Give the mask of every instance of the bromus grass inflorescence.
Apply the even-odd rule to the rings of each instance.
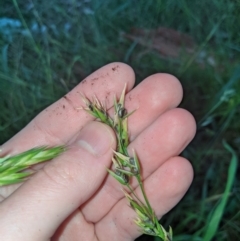
[[[19,154],[11,156],[0,157],[0,186],[2,186],[21,182],[25,180],[31,175],[35,172],[28,170],[29,167],[36,164],[47,161],[56,157],[62,153],[65,149],[65,147],[63,146],[49,147],[44,146],[40,147],[34,148]]]
[[[115,131],[117,138],[117,148],[112,157],[113,167],[114,170],[108,170],[109,174],[114,178],[121,184],[127,188],[124,191],[125,196],[129,202],[131,208],[137,213],[137,217],[134,221],[140,229],[142,233],[149,235],[155,236],[160,238],[164,241],[172,241],[172,230],[170,226],[168,233],[159,223],[157,217],[152,208],[145,192],[141,176],[141,167],[137,155],[134,150],[132,151],[133,155],[131,157],[128,152],[129,138],[128,134],[127,119],[134,111],[128,113],[124,106],[126,84],[119,100],[117,101],[114,97],[114,116],[115,117],[111,118],[108,113],[105,106],[95,96],[92,101],[87,98],[83,96],[83,100],[86,106],[83,109],[96,118],[102,122],[108,125]],[[139,197],[138,197],[130,183],[130,178],[136,178],[137,181],[141,190],[144,201],[141,201]]]

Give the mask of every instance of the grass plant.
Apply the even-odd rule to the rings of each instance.
[[[239,165],[234,172],[227,173],[232,160],[228,150],[222,144],[223,138],[234,150],[238,158],[240,153],[240,120],[240,38],[239,34],[240,10],[240,2],[231,0],[196,1],[128,0],[82,0],[60,1],[52,0],[51,4],[47,1],[8,1],[0,0],[0,143],[2,144],[20,130],[38,113],[47,106],[65,94],[93,71],[107,63],[115,61],[122,61],[132,66],[136,73],[137,84],[148,75],[158,72],[168,72],[179,78],[184,88],[184,98],[181,106],[193,113],[198,125],[198,131],[194,140],[182,154],[193,163],[195,175],[193,183],[187,194],[180,203],[161,220],[162,224],[167,227],[170,223],[174,228],[174,241],[202,241],[208,231],[212,230],[211,240],[225,241],[239,239],[240,229],[240,190]],[[130,40],[124,37],[124,33],[132,33],[133,28],[148,29],[156,29],[160,26],[177,30],[192,37],[198,48],[190,56],[183,52],[179,57],[168,57],[149,47],[143,46],[136,40]],[[215,208],[220,204],[226,190],[226,184],[230,178],[234,181],[228,195],[227,205],[221,206],[221,210]],[[209,214],[218,214],[218,226],[213,228]],[[156,241],[160,239],[142,235],[137,241]],[[140,37],[150,42],[150,37],[146,34]]]
[[[3,186],[12,184],[22,182],[25,180],[35,172],[31,170],[28,168],[36,164],[47,161],[56,157],[62,153],[65,149],[63,146],[58,146],[56,147],[37,147],[16,155],[0,157],[0,187]]]
[[[114,170],[108,170],[109,174],[114,178],[121,184],[127,188],[128,192],[124,190],[125,195],[130,204],[131,208],[136,212],[137,218],[134,220],[136,224],[144,234],[151,235],[159,238],[164,241],[171,241],[173,234],[171,226],[168,233],[159,223],[158,219],[149,201],[144,188],[141,176],[141,167],[137,155],[133,149],[132,157],[129,153],[128,149],[129,141],[127,123],[127,119],[134,111],[127,113],[124,104],[126,84],[124,89],[119,100],[114,99],[114,118],[112,119],[109,115],[104,105],[95,97],[92,101],[83,96],[83,100],[86,105],[85,110],[97,119],[104,123],[108,125],[115,131],[117,138],[117,148],[113,156],[112,161],[114,166]],[[143,201],[138,197],[130,183],[130,178],[135,178],[137,181],[142,193]]]

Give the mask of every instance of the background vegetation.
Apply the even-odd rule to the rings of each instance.
[[[164,217],[163,221],[166,226],[173,225],[175,241],[239,240],[240,230],[240,177],[237,162],[240,150],[240,41],[240,0],[204,0],[200,1],[174,0],[58,0],[46,1],[0,0],[0,143],[4,142],[26,125],[36,114],[70,90],[82,79],[96,69],[110,62],[121,61],[131,65],[135,70],[138,82],[148,75],[158,72],[168,72],[178,77],[182,83],[185,92],[185,96],[181,106],[192,112],[198,124],[197,136],[183,154],[192,161],[195,171],[195,179],[189,191],[180,204]],[[142,236],[138,240],[156,240],[152,237]]]

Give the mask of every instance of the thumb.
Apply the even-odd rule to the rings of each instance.
[[[8,198],[0,204],[0,227],[1,239],[6,241],[10,240],[41,241],[50,239],[58,227],[69,215],[94,194],[101,184],[106,174],[106,167],[110,165],[111,161],[112,151],[116,144],[115,136],[110,127],[98,122],[91,122],[82,129],[74,142],[66,152],[49,163]]]

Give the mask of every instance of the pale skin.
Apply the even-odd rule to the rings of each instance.
[[[179,155],[195,135],[196,128],[194,119],[188,111],[177,108],[183,96],[181,84],[174,76],[167,74],[157,74],[149,76],[133,89],[135,78],[133,70],[128,66],[122,63],[112,63],[101,68],[89,76],[65,96],[44,110],[21,131],[1,147],[3,154],[8,153],[15,154],[37,146],[68,144],[68,150],[57,158],[43,165],[35,166],[36,174],[30,179],[24,183],[0,188],[0,227],[1,239],[7,241],[17,240],[32,241],[73,241],[77,240],[92,241],[128,241],[136,239],[141,233],[133,221],[136,216],[135,212],[130,208],[124,196],[119,183],[107,174],[106,168],[111,166],[112,149],[116,148],[116,139],[113,131],[107,126],[94,120],[88,113],[77,108],[84,105],[80,93],[90,98],[95,95],[110,108],[113,103],[114,93],[119,97],[126,82],[127,86],[126,103],[127,110],[137,110],[129,118],[129,130],[131,142],[129,149],[130,153],[134,147],[142,165],[144,185],[151,204],[159,218],[173,208],[183,197],[192,182],[193,172],[190,162]],[[91,143],[96,149],[85,143]],[[133,186],[137,188],[134,181]]]

